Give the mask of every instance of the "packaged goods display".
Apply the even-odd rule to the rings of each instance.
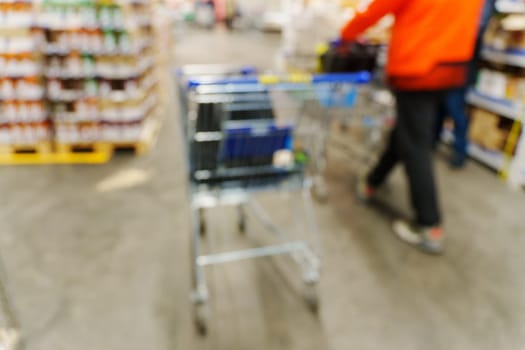
[[[68,144],[103,142],[116,143],[139,142],[157,103],[155,61],[153,49],[155,34],[153,30],[153,1],[131,0],[43,0],[39,1],[19,0],[0,0],[0,145],[16,148],[6,148],[8,152],[16,151],[19,146],[37,145],[42,142]]]
[[[502,152],[504,149],[506,139],[509,133],[509,130],[505,128],[499,116],[495,114],[479,109],[473,109],[471,113],[471,124],[469,132],[469,136],[470,140],[487,150],[495,152]]]
[[[521,1],[507,0],[501,0],[496,2],[497,13],[492,18],[483,37],[482,61],[479,67],[475,84],[468,96],[469,105],[473,106],[470,113],[471,119],[469,136],[471,141],[470,151],[473,157],[501,172],[511,185],[516,186],[525,185],[525,146],[522,128],[522,123],[525,113],[525,30],[524,23],[525,3]]]
[[[350,20],[360,8],[366,7],[369,1],[365,0],[343,1],[339,0],[321,1],[307,1],[291,0],[286,2],[285,11],[287,18],[283,30],[283,44],[277,58],[281,69],[287,71],[312,72],[319,71],[319,56],[326,52],[328,43],[339,37],[340,30],[346,21]],[[390,37],[390,29],[393,23],[393,16],[386,16],[362,36],[370,43],[380,45],[387,44]]]
[[[501,13],[525,13],[525,3],[521,0],[499,0],[496,4],[497,10]]]
[[[479,69],[477,82],[475,86],[476,91],[486,96],[498,99],[513,101],[521,100],[525,91],[525,75],[523,70],[504,67],[497,68],[489,65],[486,65]]]
[[[323,2],[315,1],[310,2],[296,1],[289,1],[286,8],[287,20],[283,28],[282,35],[282,46],[278,56],[281,68],[288,71],[301,71],[312,72],[317,70],[318,46],[337,38],[340,28],[344,23],[345,19],[349,16],[348,12],[343,14],[341,4],[336,1],[327,1]]]
[[[32,1],[11,1],[1,0],[0,5],[0,145],[35,146],[40,143],[50,141],[51,131],[44,99],[44,88],[42,79],[43,61],[40,51],[43,40],[43,31],[36,26],[37,11],[35,5]]]
[[[39,21],[45,32],[46,42],[44,49],[46,57],[45,71],[47,95],[51,116],[56,128],[56,141],[60,143],[81,143],[101,141],[118,142],[130,142],[139,141],[141,124],[145,123],[152,111],[156,101],[155,89],[156,81],[153,68],[154,62],[152,47],[152,9],[145,1],[67,1],[47,0],[41,5]]]
[[[499,15],[492,18],[486,31],[484,37],[484,43],[486,48],[495,50],[512,52],[516,53],[525,52],[525,27],[523,27],[523,15],[506,15],[508,16]]]

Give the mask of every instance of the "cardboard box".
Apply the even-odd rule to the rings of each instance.
[[[504,148],[506,139],[508,135],[508,131],[504,129],[500,128],[500,117],[495,114],[478,109],[473,109],[471,115],[471,120],[469,134],[469,139],[473,142],[490,151],[502,151]]]

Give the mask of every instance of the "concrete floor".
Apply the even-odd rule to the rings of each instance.
[[[522,277],[525,260],[525,222],[521,216],[524,200],[523,194],[510,191],[488,170],[472,162],[463,172],[451,172],[439,160],[438,169],[449,240],[447,254],[439,258],[426,256],[397,241],[390,233],[389,222],[394,208],[409,214],[402,174],[396,172],[377,206],[370,208],[357,204],[352,195],[350,178],[355,168],[337,154],[332,156],[329,170],[330,202],[316,205],[324,249],[321,291],[322,307],[318,318],[308,312],[295,286],[274,262],[266,260],[221,266],[207,270],[212,299],[210,335],[203,340],[194,332],[190,305],[189,212],[186,194],[185,169],[174,106],[170,104],[158,146],[150,155],[140,158],[122,156],[103,166],[18,167],[0,169],[0,248],[10,279],[10,286],[26,337],[25,347],[30,350],[123,349],[302,349],[364,350],[381,349],[502,349],[517,350],[525,345],[525,283]],[[176,44],[176,63],[250,63],[269,68],[280,38],[258,34],[228,35],[223,32],[190,32]],[[231,210],[213,210],[208,216],[216,233],[215,244],[219,250],[227,245],[246,246],[247,239],[232,234],[236,224]]]

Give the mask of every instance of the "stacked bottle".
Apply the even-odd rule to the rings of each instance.
[[[44,100],[44,88],[41,81],[42,65],[42,59],[40,48],[43,38],[42,31],[35,27],[36,10],[32,0],[0,0],[0,146],[16,149],[20,147],[43,148],[49,151],[51,128],[47,116]]]
[[[110,0],[44,0],[40,9],[39,24],[45,30],[46,43],[43,48],[46,58],[45,71],[47,96],[55,131],[55,141],[59,144],[82,144],[99,142],[122,143],[140,142],[148,118],[153,112],[156,102],[156,81],[153,69],[151,6],[148,1],[128,0],[124,1]]]

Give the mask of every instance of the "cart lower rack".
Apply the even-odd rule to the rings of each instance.
[[[183,128],[189,173],[189,194],[192,217],[192,261],[193,291],[192,298],[195,308],[195,321],[199,331],[204,334],[207,329],[207,304],[209,297],[203,268],[207,266],[276,255],[290,255],[299,266],[305,286],[305,297],[310,307],[316,311],[318,307],[317,285],[320,278],[320,252],[319,235],[310,193],[313,182],[319,168],[316,146],[326,133],[326,114],[322,112],[328,108],[352,108],[360,87],[371,79],[368,73],[339,74],[314,76],[296,75],[286,77],[273,75],[255,76],[242,67],[237,70],[227,67],[221,75],[221,68],[216,66],[181,69],[178,74],[182,112],[181,124]],[[207,228],[204,210],[218,206],[236,206],[238,210],[238,226],[241,233],[246,230],[247,215],[252,214],[265,230],[274,236],[275,244],[244,250],[202,255],[202,243],[206,236],[214,235]],[[256,198],[259,192],[287,193],[294,201],[288,207],[292,212],[289,221],[295,223],[294,230],[277,225]],[[315,118],[305,116],[305,105],[313,101],[321,105]]]

